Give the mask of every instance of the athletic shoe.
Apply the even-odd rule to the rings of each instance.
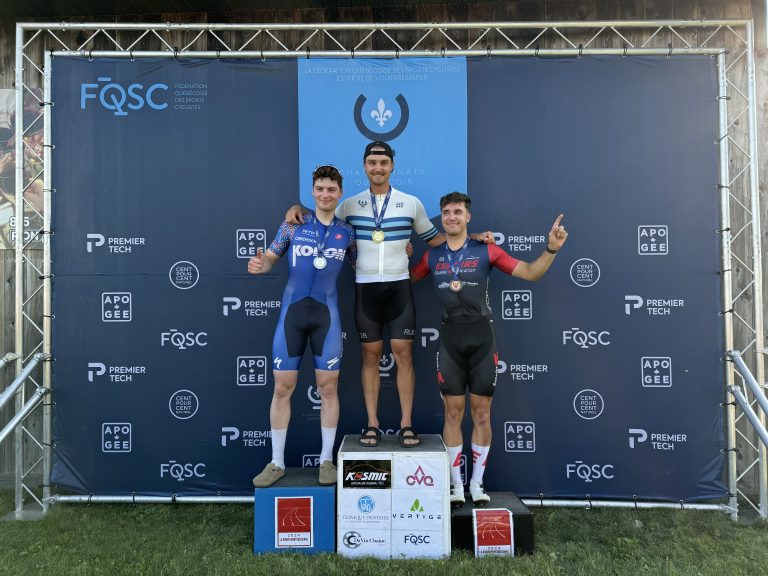
[[[465,500],[464,489],[463,485],[459,484],[451,484],[450,501],[451,507],[455,508],[460,507],[465,504]]]
[[[285,469],[281,468],[270,462],[260,474],[253,478],[253,485],[258,488],[269,487],[285,475]]]
[[[471,481],[469,485],[469,489],[473,502],[477,506],[485,506],[490,500],[489,496],[484,489],[483,484],[479,482]]]
[[[324,486],[337,484],[337,468],[331,460],[324,460],[319,467],[319,484]]]

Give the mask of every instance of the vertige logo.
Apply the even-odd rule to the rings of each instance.
[[[562,333],[562,342],[565,347],[570,341],[574,343],[584,350],[597,345],[606,346],[611,344],[609,339],[610,335],[610,331],[597,331],[593,330],[585,331],[575,327],[570,330],[564,330]]]
[[[169,409],[171,413],[175,418],[185,420],[194,416],[198,410],[199,404],[198,398],[192,391],[183,389],[177,391],[172,394],[169,400]]]
[[[668,229],[667,225],[638,225],[638,255],[668,255]]]
[[[97,377],[102,376],[109,371],[108,377],[111,382],[132,382],[134,376],[146,375],[146,366],[111,366],[107,367],[105,364],[96,362],[88,362],[88,382],[94,382]]]
[[[505,434],[505,451],[510,452],[535,452],[535,422],[505,422],[504,426]]]
[[[239,258],[249,258],[256,256],[258,247],[266,251],[266,230],[262,229],[237,229],[236,234],[236,256]]]
[[[506,320],[530,320],[532,317],[532,292],[529,290],[504,290],[502,293],[502,318]]]
[[[114,254],[127,254],[132,253],[134,247],[143,246],[147,243],[145,237],[106,237],[98,233],[88,233],[86,236],[86,249],[88,253],[93,253],[95,248],[103,246],[106,242],[109,253]]]
[[[160,101],[160,91],[167,92],[168,86],[163,83],[157,83],[150,85],[145,89],[141,83],[132,83],[126,88],[122,84],[115,82],[109,77],[97,77],[97,83],[82,83],[80,89],[80,104],[81,110],[85,110],[87,101],[91,99],[97,100],[102,107],[113,112],[114,116],[128,116],[128,110],[140,110],[147,106],[154,110],[162,110],[168,107],[168,103]]]
[[[175,329],[171,329],[170,332],[161,332],[161,347],[165,347],[167,343],[180,350],[184,350],[193,347],[203,347],[208,345],[207,339],[208,335],[207,332],[181,332]]]
[[[596,391],[590,389],[586,389],[577,393],[573,401],[573,406],[577,415],[584,419],[590,420],[598,418],[602,414],[604,407],[604,402],[602,396]]]
[[[677,444],[682,444],[687,443],[687,435],[680,433],[657,433],[653,432],[649,434],[645,429],[628,429],[628,437],[629,447],[633,449],[638,445],[645,442],[650,438],[650,445],[653,450],[666,451],[674,451]]]
[[[423,348],[426,348],[429,342],[433,342],[437,340],[439,336],[439,331],[434,328],[421,328],[421,344]]]
[[[237,356],[237,386],[264,386],[267,382],[267,360],[266,356]]]
[[[577,260],[571,265],[570,272],[570,276],[574,284],[581,287],[590,287],[595,285],[600,279],[600,270],[599,266],[594,260],[587,258],[582,258]]]
[[[222,313],[224,317],[235,316],[234,312],[242,309],[242,314],[248,317],[267,317],[270,309],[279,309],[281,302],[278,300],[269,300],[265,301],[257,300],[249,300],[243,301],[237,297],[222,297]]]
[[[641,357],[642,387],[672,387],[672,378],[671,357]]]
[[[172,285],[179,289],[184,290],[190,289],[196,285],[199,279],[199,271],[194,263],[187,261],[179,261],[172,265],[169,271],[169,278]]]
[[[625,307],[625,315],[631,315],[632,311],[641,308],[645,305],[646,309],[648,315],[663,315],[670,316],[672,308],[683,308],[685,304],[683,299],[667,299],[657,298],[644,300],[640,295],[624,295]]]
[[[595,480],[605,479],[609,480],[614,478],[614,466],[610,464],[603,465],[599,464],[586,464],[582,461],[574,461],[576,462],[566,464],[566,478],[569,479],[574,475],[582,480],[586,483],[590,483]]]
[[[433,477],[425,474],[421,465],[419,465],[413,474],[406,476],[406,483],[410,486],[419,485],[417,486],[422,486],[434,487],[434,481]]]
[[[266,446],[266,440],[271,437],[271,430],[241,430],[236,427],[221,427],[221,446],[225,447],[240,440],[243,445],[249,447],[262,447]]]
[[[166,463],[160,463],[160,479],[169,476],[175,479],[176,481],[181,482],[193,477],[202,478],[206,477],[205,469],[207,464],[201,463],[194,464],[190,463],[181,464],[174,460],[170,460]]]
[[[131,445],[132,423],[102,423],[102,451],[106,453],[124,453],[131,452]]]
[[[102,322],[131,322],[132,318],[132,301],[130,292],[106,292],[102,294]]]

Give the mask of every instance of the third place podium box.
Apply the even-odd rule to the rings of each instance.
[[[338,454],[339,477],[337,498],[338,520],[337,552],[346,557],[371,556],[381,558],[444,558],[450,555],[451,538],[450,534],[449,473],[447,451],[439,435],[421,435],[421,446],[413,448],[402,448],[394,436],[384,435],[376,448],[361,446],[356,435],[349,435],[344,438]]]

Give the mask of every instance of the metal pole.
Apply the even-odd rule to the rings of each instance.
[[[34,408],[41,402],[43,398],[49,391],[44,388],[39,386],[35,391],[29,401],[23,406],[21,410],[17,411],[13,418],[9,422],[0,432],[0,443],[15,429],[20,429],[19,425]]]
[[[719,129],[718,133],[719,151],[719,166],[721,249],[721,264],[722,310],[733,309],[732,288],[731,242],[730,185],[728,128],[726,58],[726,54],[722,51],[717,58],[718,78],[719,88],[718,93]],[[736,447],[735,407],[730,398],[725,407],[726,424],[727,472],[729,497],[729,507],[733,510],[732,519],[736,521],[738,512],[738,502],[737,498],[738,486]],[[724,314],[724,335],[726,350],[733,349],[733,317],[729,314]],[[734,383],[733,365],[724,361],[726,388]]]
[[[15,225],[15,349],[19,357],[16,361],[17,374],[22,373],[24,342],[23,336],[24,268],[23,264],[24,210],[23,194],[24,186],[24,165],[23,124],[24,84],[23,65],[24,59],[23,44],[24,30],[17,23],[16,32],[16,49],[15,88],[16,92],[15,153]],[[23,510],[23,470],[24,466],[23,433],[19,427],[15,434],[15,512],[19,517]],[[23,385],[16,396],[15,410],[17,414],[23,408],[25,401],[25,393]]]
[[[26,380],[42,358],[46,357],[43,353],[34,354],[34,357],[14,380],[0,395],[0,409],[7,403],[17,390],[21,388]]]
[[[6,355],[1,358],[0,359],[0,368],[4,367],[4,366],[20,357],[18,354],[12,353],[7,353]]]
[[[764,387],[764,361],[762,352],[765,344],[764,339],[762,295],[762,271],[760,209],[759,188],[756,107],[754,48],[754,33],[752,21],[749,21],[746,26],[747,38],[747,48],[748,116],[749,148],[750,161],[749,166],[750,206],[752,221],[751,237],[752,243],[753,293],[753,305],[756,346],[755,355],[755,378]],[[766,459],[766,447],[760,444],[758,465],[759,483],[760,513],[761,518],[768,518],[768,463]],[[766,422],[765,413],[761,412],[759,418],[763,428]]]
[[[44,166],[43,183],[43,293],[43,354],[50,359],[51,353],[52,286],[51,263],[51,235],[52,173],[51,158],[52,154],[51,105],[46,103],[43,107],[44,137],[44,145],[43,162]],[[50,497],[50,484],[52,448],[52,404],[50,400],[43,405],[42,425],[43,445],[43,487],[42,491],[43,513],[47,513],[48,505],[46,498]],[[50,52],[45,53],[43,86],[44,102],[51,103],[51,73],[52,57]],[[52,382],[52,362],[45,362],[43,369],[43,386],[47,392],[51,392]]]
[[[768,446],[768,432],[761,422],[759,417],[751,407],[744,393],[736,386],[730,386],[729,390],[733,395],[754,428],[764,446]]]
[[[732,350],[727,353],[732,357],[739,372],[750,389],[756,400],[764,413],[768,413],[768,398],[766,398],[764,390],[757,382],[747,366],[744,362],[739,352],[735,350]]]

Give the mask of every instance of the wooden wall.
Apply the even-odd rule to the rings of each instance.
[[[168,14],[147,14],[117,20],[138,22],[211,23],[248,22],[254,23],[281,22],[319,23],[324,22],[425,22],[544,21],[656,19],[691,19],[752,18],[755,23],[758,132],[758,146],[762,159],[768,158],[768,61],[766,53],[764,0],[519,0],[500,2],[447,2],[443,4],[405,4],[397,6],[360,7],[325,9],[311,8],[294,10]],[[14,253],[0,249],[0,355],[14,350]],[[15,22],[0,22],[0,88],[12,88],[14,75]],[[13,442],[10,438],[0,446],[0,482],[8,480],[13,468]],[[764,250],[768,254],[768,224],[767,201],[761,201]],[[26,422],[30,430],[39,430],[41,425],[40,410]],[[765,198],[768,168],[760,171],[760,197]],[[0,391],[7,384],[13,371],[12,367],[0,372]],[[745,286],[748,279],[739,266],[735,266],[739,286]],[[41,301],[38,296],[31,316],[40,318]],[[9,420],[8,409],[0,412],[0,426]],[[90,16],[83,15],[70,20],[85,22],[94,21]],[[29,254],[39,267],[41,254]],[[763,276],[763,284],[768,290],[768,272]],[[733,130],[744,130],[744,124],[740,121]],[[736,162],[730,168],[736,172],[741,166]],[[731,102],[732,114],[736,112],[736,102]],[[695,35],[701,33],[693,29],[685,34]],[[736,321],[734,327],[737,333],[742,329]],[[30,79],[30,86],[37,86],[36,80]],[[231,33],[231,40],[236,40],[237,33]],[[206,49],[204,42],[195,48]],[[768,327],[768,314],[763,321]],[[405,44],[411,38],[403,36]],[[739,215],[734,215],[738,227]],[[376,48],[375,42],[367,48]],[[73,41],[77,33],[71,33]],[[742,306],[750,306],[747,300]]]

